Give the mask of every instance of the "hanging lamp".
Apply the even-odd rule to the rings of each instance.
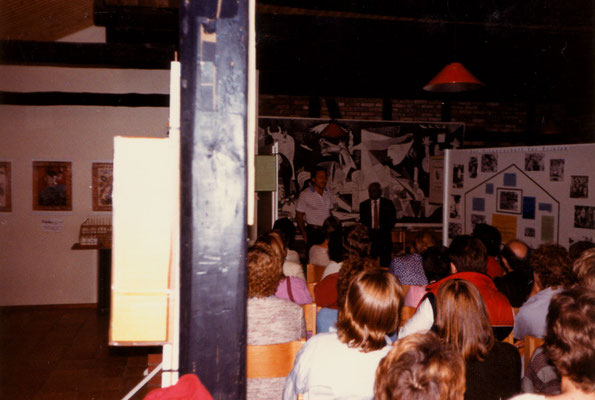
[[[457,62],[447,64],[423,89],[427,91],[438,92],[459,92],[476,90],[486,86],[472,74],[461,64]]]

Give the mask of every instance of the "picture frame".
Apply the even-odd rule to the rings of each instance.
[[[522,214],[522,189],[497,188],[497,201],[496,208],[497,212],[513,214]]]
[[[113,179],[113,163],[109,162],[99,162],[95,163],[92,163],[92,211],[112,211],[112,201]]]
[[[33,210],[40,211],[72,211],[72,163],[61,161],[33,161],[32,198]]]
[[[0,161],[0,212],[12,212],[11,183],[11,163],[4,161]]]

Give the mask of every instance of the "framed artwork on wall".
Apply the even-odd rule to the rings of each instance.
[[[11,163],[9,162],[0,161],[0,212],[12,212],[11,203]]]
[[[33,210],[44,211],[72,211],[72,162],[41,161],[33,161]]]
[[[113,178],[113,163],[92,163],[92,207],[93,211],[112,211],[112,200]]]
[[[496,208],[497,212],[517,214],[521,214],[522,200],[522,190],[518,189],[505,189],[497,188],[497,206]]]

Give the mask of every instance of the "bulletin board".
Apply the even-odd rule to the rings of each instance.
[[[502,242],[517,238],[534,248],[543,243],[556,243],[568,248],[573,242],[584,240],[595,241],[595,144],[572,145],[446,150],[445,159],[445,185],[444,196],[445,212],[443,216],[444,232],[444,242],[448,243],[456,234],[470,234],[477,223],[488,223],[498,228],[502,235]]]

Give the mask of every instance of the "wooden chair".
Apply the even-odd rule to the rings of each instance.
[[[318,282],[308,282],[307,285],[308,290],[311,295],[312,298],[314,302],[316,302],[315,295],[315,291],[314,289],[317,283]]]
[[[415,307],[407,306],[403,306],[401,312],[401,321],[400,326],[403,326],[408,319],[412,317],[415,313],[416,312],[416,308]]]
[[[515,345],[514,344],[514,338],[512,330],[509,335],[501,341],[507,343]]]
[[[283,343],[267,345],[250,345],[246,346],[247,357],[246,372],[247,378],[276,378],[288,376],[292,369],[294,361],[300,349],[305,342],[304,337],[300,340]]]
[[[324,266],[316,265],[312,264],[308,264],[307,267],[307,272],[306,276],[307,280],[308,283],[315,282],[319,282],[321,279],[324,271],[326,267]]]
[[[524,357],[524,367],[526,372],[530,363],[532,356],[533,352],[540,346],[544,344],[544,339],[543,339],[528,335],[524,340],[524,345],[522,350],[522,354]]]
[[[308,304],[303,304],[301,307],[303,308],[306,327],[306,330],[311,332],[313,337],[316,333],[316,326],[317,308],[316,303],[312,303]]]

